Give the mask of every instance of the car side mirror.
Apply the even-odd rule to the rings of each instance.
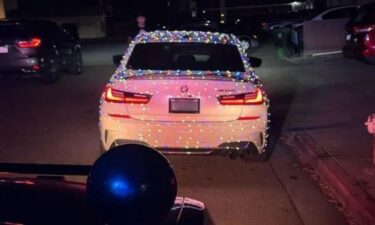
[[[123,58],[123,55],[114,55],[113,58],[113,62],[116,67],[120,66],[121,62]]]
[[[251,66],[254,67],[260,67],[262,63],[262,59],[254,57],[248,56],[249,61]]]

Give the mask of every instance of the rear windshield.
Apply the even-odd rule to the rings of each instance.
[[[236,46],[232,45],[207,43],[142,43],[136,45],[131,55],[127,64],[127,68],[131,69],[154,70],[188,70],[233,71],[244,72],[244,66],[239,52]]]
[[[30,29],[25,27],[24,25],[12,24],[0,24],[0,38],[26,38],[30,37],[31,34],[32,36]]]

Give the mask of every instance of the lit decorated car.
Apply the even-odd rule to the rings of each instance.
[[[240,41],[233,35],[219,33],[188,31],[155,31],[140,34],[131,42],[124,55],[120,65],[111,78],[101,98],[100,113],[100,126],[101,144],[103,152],[119,144],[135,143],[151,146],[165,153],[180,154],[198,154],[227,153],[231,155],[240,155],[244,157],[266,159],[267,155],[266,151],[268,115],[268,100],[260,82],[250,64]]]

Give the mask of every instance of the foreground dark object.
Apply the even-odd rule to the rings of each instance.
[[[87,185],[87,194],[85,184],[65,181],[63,177],[54,176],[31,178],[14,178],[9,174],[0,175],[0,223],[6,222],[28,224],[148,224],[204,224],[205,216],[203,203],[191,199],[176,197],[177,187],[174,173],[168,161],[156,151],[147,147],[138,145],[124,145],[112,149],[102,156],[94,165],[89,175]],[[74,169],[81,167],[60,165],[55,167],[60,175],[63,167],[71,174]],[[10,172],[3,169],[9,168],[13,172],[16,165],[0,164],[1,172]],[[77,175],[82,175],[84,170],[78,171]],[[44,171],[41,169],[33,171]],[[53,170],[47,173],[52,174]]]
[[[177,191],[177,185],[175,176],[173,170],[166,158],[156,151],[152,150],[140,145],[135,145],[128,145],[125,151],[123,146],[116,147],[107,152],[99,159],[95,163],[88,178],[87,185],[87,193],[89,201],[96,211],[102,215],[104,219],[112,224],[150,224],[156,221],[160,221],[166,215],[173,205]]]

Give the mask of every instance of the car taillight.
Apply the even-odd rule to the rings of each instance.
[[[375,45],[375,29],[371,30],[365,37],[365,42],[366,46],[370,47],[374,47]]]
[[[40,46],[42,42],[43,41],[39,38],[32,38],[29,40],[25,40],[19,41],[17,42],[17,46],[21,48],[36,48]]]
[[[254,105],[263,104],[264,100],[263,94],[261,90],[260,89],[256,89],[255,91],[248,93],[239,94],[235,95],[229,95],[219,96],[218,99],[221,105]]]
[[[145,104],[149,102],[151,98],[151,95],[134,93],[120,91],[112,88],[108,86],[105,92],[105,101],[110,102],[118,103],[137,104]]]

